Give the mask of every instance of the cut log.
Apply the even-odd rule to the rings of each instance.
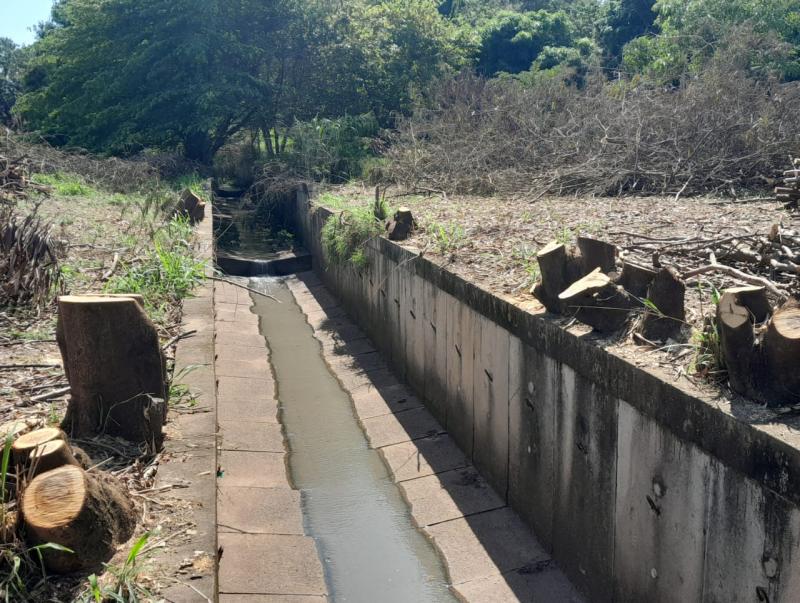
[[[598,267],[588,275],[578,280],[559,295],[559,299],[569,310],[574,311],[577,319],[591,326],[598,331],[605,333],[613,332],[623,327],[627,320],[631,309],[634,305],[634,301],[626,291],[613,283],[610,277]]]
[[[751,311],[741,303],[736,291],[726,290],[721,297],[717,307],[717,326],[720,339],[721,355],[726,368],[731,389],[743,395],[751,395],[753,391],[756,362],[755,337]]]
[[[166,413],[166,382],[165,364],[155,327],[146,315],[138,300],[129,296],[61,296],[59,300],[57,338],[72,393],[62,427],[76,437],[91,437],[104,433],[122,437],[132,442],[146,444],[150,449],[159,450],[163,441],[162,428]]]
[[[596,268],[600,268],[602,272],[608,274],[616,270],[617,247],[612,244],[596,239],[589,237],[577,237],[577,245],[582,259],[584,272],[589,273]]]
[[[135,527],[134,507],[123,487],[108,475],[87,473],[77,466],[68,465],[40,474],[30,482],[23,495],[21,506],[27,538],[30,544],[54,543],[70,549],[71,553],[46,548],[42,550],[43,562],[48,570],[58,573],[92,570],[110,559],[116,551],[116,547],[129,539]]]
[[[180,204],[177,213],[188,217],[193,224],[202,220],[205,215],[205,209],[206,203],[196,194],[188,188],[181,193]]]
[[[625,261],[622,270],[618,284],[625,288],[629,293],[639,298],[645,298],[649,287],[657,273],[653,269]]]
[[[762,323],[771,315],[772,308],[767,296],[765,287],[757,286],[743,286],[725,289],[723,295],[728,293],[734,296],[738,304],[744,307],[750,312],[753,323]]]
[[[792,299],[776,310],[769,323],[762,343],[770,389],[775,393],[768,402],[772,404],[794,404],[800,401],[800,301]]]
[[[555,313],[564,312],[564,305],[558,296],[572,283],[588,273],[584,270],[580,255],[574,249],[570,249],[563,244],[553,241],[537,252],[537,258],[540,270],[541,279],[530,292],[550,311]]]
[[[395,213],[392,219],[386,225],[387,235],[390,240],[405,240],[416,227],[416,223],[410,209],[406,207],[400,207]]]
[[[685,308],[684,304],[685,286],[675,271],[668,267],[664,267],[658,272],[648,288],[647,298],[654,308],[647,308],[641,326],[641,335],[645,338],[652,341],[664,341],[676,335],[681,329],[685,320]]]
[[[53,440],[35,448],[31,453],[29,457],[27,472],[28,479],[32,478],[42,473],[67,465],[81,466],[73,455],[69,445],[63,440]]]
[[[49,442],[58,440],[65,441],[65,434],[61,429],[55,428],[44,428],[30,432],[19,437],[12,443],[12,456],[15,464],[19,466],[26,466],[34,450],[43,445]]]

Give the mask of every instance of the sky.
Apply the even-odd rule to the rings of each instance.
[[[48,17],[53,0],[0,0],[0,37],[8,37],[18,44],[28,44],[34,42],[34,35],[30,28]]]

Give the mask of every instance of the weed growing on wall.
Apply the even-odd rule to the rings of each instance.
[[[321,234],[324,257],[329,264],[338,265],[344,264],[349,262],[359,268],[366,266],[367,260],[364,250],[366,243],[383,232],[383,223],[376,215],[374,206],[344,210],[340,213],[329,218],[323,228]]]

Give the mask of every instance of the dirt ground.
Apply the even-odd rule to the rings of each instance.
[[[412,237],[403,243],[449,270],[514,303],[528,306],[538,303],[529,291],[539,275],[535,252],[553,240],[573,244],[577,235],[589,235],[618,245],[621,259],[653,267],[655,258],[662,266],[672,266],[682,273],[708,264],[713,251],[718,261],[773,281],[782,292],[797,295],[800,290],[797,275],[734,259],[738,250],[757,248],[776,223],[782,232],[800,232],[800,213],[784,210],[782,203],[766,197],[737,201],[717,198],[675,198],[651,197],[599,198],[545,197],[536,199],[521,197],[420,196],[389,189],[385,196],[391,209],[403,205],[411,208],[419,227]],[[677,341],[657,342],[656,346],[637,345],[630,331],[606,338],[593,335],[599,344],[638,365],[662,372],[667,379],[685,381],[724,410],[753,423],[772,423],[778,416],[775,411],[747,401],[731,393],[722,381],[725,375],[703,370],[698,362],[698,335],[706,318],[714,315],[713,292],[744,283],[723,273],[711,272],[686,280],[686,325]],[[373,202],[375,189],[352,185],[322,190],[318,201],[334,211]],[[774,432],[800,440],[800,419],[793,415],[780,416]],[[587,333],[589,328],[568,317],[552,317],[576,333]],[[800,238],[785,243],[800,254]]]
[[[36,197],[18,203],[20,213],[38,203],[40,214],[52,223],[55,236],[62,241],[65,254],[62,259],[63,285],[59,293],[81,294],[102,291],[104,284],[135,250],[142,239],[142,210],[135,195],[123,196],[92,190],[80,195]],[[0,311],[0,435],[23,424],[27,430],[61,423],[67,404],[67,383],[55,338],[56,306],[54,298],[51,304],[37,310]],[[167,543],[190,537],[193,526],[184,521],[184,512],[179,503],[160,500],[152,488],[158,467],[166,452],[151,456],[119,438],[103,437],[90,440],[72,440],[90,455],[94,469],[111,472],[126,485],[140,515],[136,531],[129,546],[146,532],[152,533],[144,551],[154,554]],[[86,576],[50,577],[38,595],[49,600],[72,600],[86,588]],[[179,330],[180,307],[172,307],[155,319],[162,342],[168,342]],[[146,570],[138,582],[149,589],[159,582],[160,576],[148,576]],[[128,550],[122,550],[109,563],[122,567]],[[185,400],[170,410],[177,413],[191,404]],[[169,359],[175,348],[170,345],[165,352]]]

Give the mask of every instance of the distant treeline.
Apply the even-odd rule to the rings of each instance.
[[[271,0],[56,0],[50,19],[39,25],[35,44],[19,49],[10,40],[0,39],[0,120],[40,134],[54,144],[87,149],[99,153],[129,155],[152,149],[179,151],[193,160],[209,163],[228,142],[246,138],[256,154],[274,159],[306,148],[307,154],[293,162],[314,173],[317,154],[335,168],[337,151],[324,145],[341,143],[352,147],[347,153],[377,150],[369,142],[380,129],[394,129],[417,110],[429,110],[433,99],[442,104],[442,83],[471,71],[485,78],[515,81],[514,85],[532,88],[555,81],[581,91],[599,75],[617,88],[679,89],[714,63],[724,63],[744,78],[774,83],[800,79],[800,0],[527,0],[517,3],[493,0]],[[475,87],[452,86],[448,90],[465,92]],[[333,167],[315,171],[324,178]]]

